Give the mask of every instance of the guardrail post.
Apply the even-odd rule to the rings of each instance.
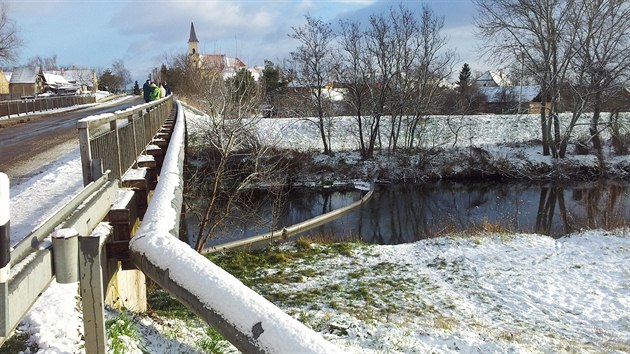
[[[53,261],[55,272],[56,281],[61,284],[66,284],[78,282],[78,233],[75,229],[69,228],[71,229],[58,229],[51,234],[53,250]]]
[[[83,179],[84,186],[86,186],[94,179],[91,173],[92,168],[91,153],[90,138],[89,127],[88,123],[79,122],[77,127],[78,129],[80,150],[81,162],[82,167]]]
[[[91,354],[96,353],[103,354],[107,353],[107,340],[105,327],[104,306],[104,286],[103,267],[105,256],[103,249],[105,241],[111,232],[111,226],[102,223],[88,236],[78,236],[79,250],[80,291],[82,300],[85,343],[85,349],[87,354]]]
[[[10,221],[9,206],[9,180],[6,174],[0,172],[0,337],[8,337],[9,325],[8,281],[10,273],[10,238],[9,225]]]

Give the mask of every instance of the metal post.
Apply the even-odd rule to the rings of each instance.
[[[77,126],[79,137],[80,152],[84,186],[86,186],[95,179],[92,175],[91,172],[92,167],[91,154],[89,123],[78,121]]]
[[[79,236],[79,261],[80,283],[80,291],[82,300],[84,332],[85,338],[85,350],[87,354],[103,354],[107,353],[106,336],[104,312],[104,281],[103,274],[104,244],[112,229],[108,225],[101,223],[92,233],[90,236]]]
[[[10,220],[9,205],[10,200],[9,195],[9,180],[6,174],[0,172],[0,337],[8,337],[9,325],[8,280],[10,273],[10,239],[9,222]]]
[[[78,282],[78,233],[75,229],[69,228],[71,229],[58,229],[51,234],[53,250],[53,261],[55,272],[56,281],[61,284],[66,284]]]

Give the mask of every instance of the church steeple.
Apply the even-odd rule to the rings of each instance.
[[[199,42],[196,35],[193,22],[191,20],[190,34],[188,42],[188,54],[191,55],[195,55],[199,54],[198,51],[198,44]]]

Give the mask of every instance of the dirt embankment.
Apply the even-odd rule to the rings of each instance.
[[[397,154],[379,153],[372,159],[362,160],[357,152],[338,152],[331,156],[317,154],[291,153],[292,166],[287,173],[293,182],[318,182],[323,184],[346,180],[381,180],[398,183],[407,182],[422,182],[438,180],[457,180],[476,179],[548,181],[591,180],[602,178],[627,178],[630,174],[630,156],[607,157],[602,162],[594,155],[575,155],[560,159],[555,159],[550,156],[543,156],[541,147],[530,145],[511,147],[498,147],[493,145],[484,147],[460,148],[427,152],[416,154]]]

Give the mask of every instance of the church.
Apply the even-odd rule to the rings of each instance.
[[[188,53],[194,65],[201,69],[212,70],[222,73],[223,78],[226,79],[235,76],[238,71],[244,68],[246,69],[246,65],[239,58],[229,57],[224,54],[201,54],[199,51],[199,43],[192,20],[191,22],[190,33],[188,43]]]

